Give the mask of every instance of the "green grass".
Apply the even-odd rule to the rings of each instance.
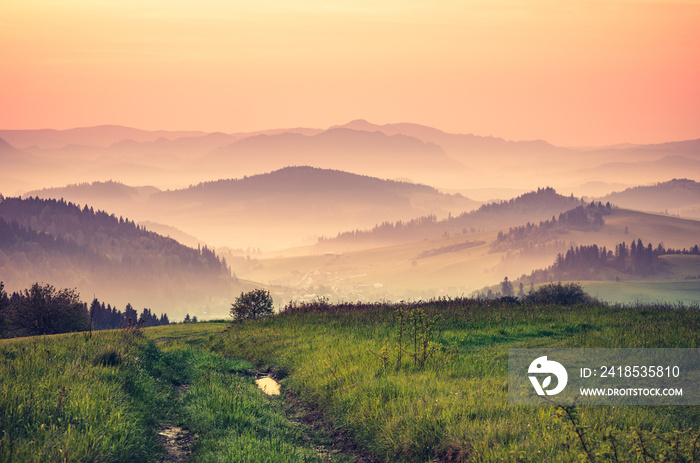
[[[202,350],[177,348],[174,352],[179,352],[189,356],[193,372],[188,390],[178,401],[181,412],[177,424],[187,428],[197,437],[193,448],[192,461],[203,462],[227,462],[234,461],[257,462],[322,462],[313,445],[306,444],[305,440],[309,433],[303,424],[295,424],[287,419],[285,407],[280,397],[269,397],[257,388],[250,377],[244,374],[251,368],[250,364],[234,360]]]
[[[0,341],[0,461],[156,461],[163,456],[157,433],[165,425],[181,426],[192,438],[190,461],[310,462],[324,461],[317,448],[329,438],[287,418],[292,412],[283,397],[268,397],[255,387],[250,371],[255,366],[274,366],[282,377],[282,386],[318,409],[371,453],[392,462],[463,461],[586,461],[587,457],[569,419],[553,406],[507,406],[507,348],[517,347],[700,347],[700,311],[691,309],[584,307],[533,307],[467,300],[443,300],[421,305],[402,305],[405,317],[402,359],[398,362],[397,305],[310,305],[266,320],[238,324],[218,335],[229,324],[203,323],[153,328],[140,333],[121,330]],[[700,407],[598,407],[576,407],[576,421],[598,461],[611,461],[611,442],[615,442],[622,461],[644,461],[643,450],[658,456],[669,445],[660,440],[678,436],[680,453],[687,456],[700,426]],[[423,367],[412,356],[414,348],[409,314],[420,307],[431,321],[437,316],[431,335],[427,324],[415,332],[417,345],[425,333],[427,358]]]
[[[281,398],[270,398],[257,388],[248,372],[252,364],[213,353],[198,347],[217,338],[212,334],[228,325],[199,323],[195,325],[174,325],[141,332],[123,330],[16,339],[0,342],[0,462],[79,461],[120,462],[128,461],[155,462],[165,453],[158,439],[158,430],[167,424],[181,426],[192,438],[190,461],[305,462],[322,461],[316,450],[318,437],[305,426],[287,420],[287,410]],[[157,344],[147,337],[172,341]]]
[[[587,293],[593,295],[601,300],[613,303],[630,304],[652,304],[663,303],[691,305],[700,305],[700,280],[639,280],[637,281],[583,281],[582,285]]]
[[[700,347],[700,312],[689,310],[625,309],[602,307],[527,307],[459,301],[441,301],[424,307],[430,316],[440,316],[441,320],[432,341],[435,355],[424,368],[417,368],[407,352],[397,369],[397,321],[390,306],[342,309],[334,306],[307,313],[280,316],[262,322],[242,324],[213,341],[213,349],[226,354],[242,356],[260,364],[271,364],[289,373],[283,384],[307,399],[349,430],[364,447],[387,461],[423,462],[435,459],[461,461],[580,461],[586,458],[570,422],[560,416],[556,407],[507,406],[507,348],[517,347]],[[574,411],[597,452],[605,453],[610,441],[603,441],[604,434],[612,432],[629,461],[644,461],[635,452],[641,448],[632,430],[639,430],[648,451],[658,453],[663,445],[656,437],[700,426],[699,407],[582,407]],[[685,452],[690,435],[683,434]]]
[[[138,355],[140,340],[128,333],[111,332],[92,335],[76,334],[29,338],[0,343],[0,461],[124,461],[147,460],[158,450],[155,436],[145,431],[155,426],[155,417],[151,411],[164,405],[159,396],[157,384],[143,372]]]
[[[615,272],[611,273],[607,281],[582,281],[581,283],[586,292],[610,303],[633,304],[656,304],[660,303],[694,305],[700,305],[700,260],[700,256],[690,255],[667,255],[660,258],[669,265],[666,270],[659,274],[650,275],[644,278],[640,277],[633,277]]]
[[[189,323],[173,324],[147,328],[143,329],[144,334],[148,339],[155,340],[172,341],[170,340],[198,337],[219,333],[231,326],[230,322],[217,321],[215,322],[207,322]]]

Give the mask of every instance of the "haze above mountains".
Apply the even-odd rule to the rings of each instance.
[[[126,219],[191,247],[210,246],[225,259],[238,277],[268,285],[285,297],[306,297],[313,294],[364,299],[432,296],[473,290],[500,280],[504,274],[513,277],[550,264],[556,255],[571,246],[594,244],[596,239],[610,246],[625,239],[664,240],[663,229],[670,230],[666,242],[681,247],[696,244],[700,228],[700,166],[700,140],[591,148],[556,147],[544,141],[512,141],[466,134],[450,134],[434,128],[409,123],[378,125],[361,120],[325,129],[304,128],[276,129],[251,133],[223,133],[146,131],[114,125],[64,130],[0,130],[0,191],[3,195],[60,199],[99,210]],[[560,225],[549,235],[534,235],[524,247],[506,248],[495,246],[497,232],[549,220],[593,200],[613,204],[613,211],[602,229],[584,230]],[[70,241],[86,233],[59,231],[48,221],[28,218],[23,223],[32,230],[12,232],[22,239],[35,232]],[[23,278],[33,274],[25,262],[28,249],[24,244],[0,254],[0,271],[23,263]],[[100,258],[102,275],[110,272],[105,262],[116,259],[108,254]],[[60,262],[54,254],[62,246],[53,246],[43,253]],[[616,207],[664,215],[626,212]],[[235,278],[226,288],[241,287]],[[113,262],[124,272],[120,257]],[[161,260],[178,262],[172,255]]]
[[[260,174],[292,166],[306,165],[383,178],[408,180],[433,186],[441,190],[460,191],[479,200],[506,199],[541,186],[552,186],[562,193],[580,196],[600,196],[630,187],[687,177],[700,171],[700,140],[644,145],[604,147],[592,149],[557,147],[542,141],[507,141],[499,138],[462,134],[450,134],[434,128],[409,123],[376,125],[362,119],[326,129],[296,128],[232,134],[191,132],[146,131],[118,126],[103,126],[66,130],[0,130],[0,154],[9,168],[0,173],[3,194],[13,195],[48,187],[59,187],[75,183],[112,180],[133,186],[150,185],[163,189],[184,187],[201,182]]]
[[[361,119],[326,129],[296,128],[232,134],[193,132],[146,131],[118,126],[102,126],[64,130],[0,130],[0,151],[6,167],[0,174],[4,195],[20,194],[56,198],[89,205],[148,224],[154,230],[168,232],[162,225],[178,228],[168,231],[193,245],[198,241],[219,247],[278,249],[313,242],[320,236],[328,237],[349,230],[370,228],[378,224],[432,215],[439,219],[476,209],[484,200],[507,199],[546,185],[565,195],[600,197],[625,188],[684,177],[700,170],[700,140],[660,144],[579,149],[554,146],[543,141],[513,141],[467,134],[450,134],[434,128],[410,123],[375,125]],[[673,203],[656,204],[652,211],[677,213],[696,218],[700,210],[691,200],[677,206]]]
[[[270,250],[314,242],[321,235],[332,235],[347,229],[368,228],[385,221],[405,220],[424,215],[433,214],[442,218],[478,207],[480,203],[458,195],[443,194],[431,187],[404,182],[385,180],[338,171],[308,167],[289,167],[274,172],[232,180],[218,180],[176,190],[160,190],[153,187],[131,187],[115,182],[84,184],[29,192],[24,196],[38,196],[44,198],[61,198],[79,204],[87,204],[139,221],[148,221],[171,225],[211,245],[247,248],[251,246]]]

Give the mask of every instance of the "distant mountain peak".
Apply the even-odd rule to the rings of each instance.
[[[195,188],[215,189],[225,185],[232,186],[239,186],[243,189],[245,184],[251,187],[255,185],[268,185],[267,191],[277,191],[281,188],[287,188],[294,190],[314,188],[329,189],[326,193],[343,188],[351,191],[372,188],[389,188],[393,187],[406,188],[412,191],[439,194],[435,188],[425,185],[386,179],[353,173],[336,169],[314,167],[307,165],[299,165],[297,166],[289,166],[266,173],[249,176],[237,179],[227,179],[200,183]],[[185,191],[189,189],[175,191]]]
[[[675,178],[666,182],[661,182],[657,184],[659,185],[684,185],[695,186],[699,183],[695,181],[687,178]]]
[[[9,154],[20,153],[20,151],[2,138],[0,138],[0,154]]]
[[[376,131],[381,127],[364,119],[355,119],[345,124],[332,126],[328,129],[346,128],[355,130]]]
[[[429,132],[435,134],[446,134],[442,130],[432,127],[415,123],[404,122],[398,123],[390,123],[381,125],[372,123],[364,119],[356,119],[344,124],[331,126],[328,130],[342,128],[364,131],[381,132],[390,135],[400,133],[409,136],[413,136],[412,132]]]

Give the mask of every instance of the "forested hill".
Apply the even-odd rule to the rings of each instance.
[[[700,218],[700,183],[689,179],[674,179],[669,181],[647,186],[640,186],[609,194],[600,200],[604,202],[609,201],[621,207],[638,210],[653,212],[668,212],[686,217]]]
[[[0,273],[8,289],[25,287],[36,281],[50,283],[56,286],[75,287],[88,298],[94,294],[103,300],[119,301],[123,304],[129,302],[138,307],[147,306],[157,311],[165,311],[176,318],[180,311],[193,311],[191,304],[210,307],[218,300],[230,300],[242,286],[231,274],[227,264],[207,248],[194,249],[182,245],[176,241],[148,231],[129,220],[86,207],[82,208],[62,200],[54,200],[7,198],[0,201]]]
[[[664,273],[670,265],[668,261],[661,260],[662,256],[673,255],[700,256],[700,248],[697,244],[681,249],[665,248],[662,242],[655,246],[650,242],[645,244],[642,240],[632,240],[629,245],[624,242],[617,244],[613,250],[596,244],[579,246],[570,248],[566,253],[559,253],[553,265],[545,269],[533,270],[529,276],[523,275],[519,281],[532,284],[555,281],[578,280],[612,280],[622,275],[626,277],[646,277],[660,273]],[[691,275],[685,279],[697,279],[698,275]]]
[[[130,263],[140,267],[161,267],[164,271],[171,266],[186,266],[194,270],[216,275],[228,274],[228,268],[214,253],[205,247],[198,250],[181,245],[176,241],[146,230],[128,219],[118,218],[103,211],[96,211],[86,206],[82,209],[75,205],[61,200],[46,200],[35,198],[23,199],[9,198],[0,202],[0,216],[7,222],[16,222],[21,226],[47,233],[55,237],[87,247],[115,262]]]
[[[428,194],[437,196],[441,194],[434,188],[429,186],[405,182],[388,180],[336,170],[302,166],[284,168],[269,173],[250,176],[239,179],[232,179],[201,183],[186,189],[166,192],[161,195],[186,196],[189,200],[193,197],[213,195],[214,200],[226,195],[237,197],[286,196],[333,195],[367,196],[382,199],[387,195]]]
[[[426,214],[435,214],[441,218],[473,209],[482,204],[458,194],[444,194],[432,187],[403,181],[387,180],[334,170],[303,166],[298,166],[241,178],[210,181],[180,189],[162,191],[152,187],[130,187],[113,182],[72,185],[63,188],[30,192],[26,195],[53,199],[63,198],[78,204],[87,204],[128,216],[142,224],[146,221],[169,225],[204,242],[233,247],[259,247],[274,249],[297,246],[308,241],[311,235],[334,235],[341,231],[356,228],[368,228],[384,221],[406,220]]]
[[[560,195],[552,188],[546,187],[533,191],[507,201],[495,202],[483,205],[479,209],[440,221],[433,215],[425,216],[408,221],[386,222],[376,226],[370,230],[358,230],[341,233],[334,238],[319,240],[319,244],[338,243],[353,243],[357,244],[370,243],[390,243],[407,242],[425,239],[431,239],[447,235],[464,234],[477,231],[515,226],[527,222],[535,222],[547,220],[582,204],[579,199]]]

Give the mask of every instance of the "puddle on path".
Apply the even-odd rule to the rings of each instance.
[[[280,388],[279,383],[270,377],[262,377],[255,380],[258,387],[264,392],[268,395],[280,395]]]
[[[167,453],[165,457],[161,458],[160,462],[179,462],[187,460],[191,453],[190,446],[193,440],[192,436],[188,431],[176,426],[164,426],[158,433],[159,440],[161,441]]]

